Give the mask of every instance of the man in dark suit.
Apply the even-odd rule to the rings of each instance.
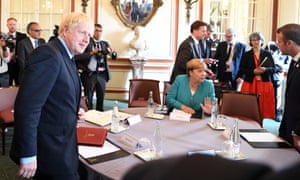
[[[299,112],[300,102],[300,58],[300,24],[287,24],[277,29],[276,39],[277,47],[279,48],[283,55],[290,55],[292,58],[288,72],[286,88],[285,101],[284,112],[281,124],[279,130],[279,136],[285,139],[290,143],[294,145],[297,150],[300,151],[300,137],[299,139],[300,131],[300,116]]]
[[[97,102],[96,103],[96,110],[103,111],[103,106],[106,84],[111,78],[109,66],[107,60],[107,55],[113,52],[108,42],[101,40],[103,30],[101,24],[95,24],[95,30],[93,36],[90,40],[90,42],[84,53],[76,56],[75,57],[80,73],[81,80],[84,88],[85,95],[87,96],[87,100],[88,108],[91,109],[93,108],[93,99],[94,91],[96,91]]]
[[[54,180],[58,179],[71,180],[79,180],[78,171],[78,156],[76,130],[77,118],[82,119],[83,112],[79,107],[81,92],[80,80],[77,72],[77,68],[73,56],[76,54],[82,53],[88,44],[90,35],[93,31],[93,21],[83,13],[69,13],[62,20],[59,31],[59,37],[47,44],[36,49],[30,56],[24,72],[23,80],[16,98],[14,115],[15,117],[15,126],[13,139],[10,156],[20,166],[17,175],[24,178],[29,178],[33,177],[34,180]]]
[[[194,58],[201,59],[205,61],[205,63],[212,63],[214,59],[204,57],[202,54],[200,40],[204,39],[206,35],[207,24],[205,22],[199,21],[197,20],[191,24],[191,30],[190,28],[191,35],[180,44],[177,54],[175,62],[170,79],[170,83],[172,83],[175,79],[177,75],[182,74],[186,74],[186,63],[190,60]]]
[[[17,48],[18,42],[25,38],[26,38],[26,34],[16,31],[17,25],[17,19],[11,17],[7,19],[7,23],[8,31],[7,36],[8,34],[7,41],[9,42],[8,46],[10,49],[11,60],[10,61],[8,64],[9,80],[9,85],[14,85],[12,84],[19,85],[19,69],[17,52]]]
[[[41,45],[46,43],[44,39],[40,37],[42,31],[39,24],[36,22],[30,22],[27,26],[27,32],[29,36],[21,40],[18,44],[17,52],[18,56],[19,72],[19,82],[21,83],[24,70],[25,66],[26,61],[27,62],[29,54],[36,48]]]
[[[221,42],[218,44],[214,58],[218,60],[218,65],[216,69],[217,79],[221,82],[230,83],[232,88],[236,90],[237,86],[236,80],[239,69],[239,68],[243,53],[246,51],[246,45],[240,42],[236,41],[236,34],[234,30],[235,29],[230,28],[226,30],[225,35],[226,41]]]

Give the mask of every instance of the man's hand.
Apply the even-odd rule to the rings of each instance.
[[[297,150],[300,150],[300,138],[296,133],[295,135],[294,131],[292,131],[292,134],[294,146]]]
[[[26,178],[31,178],[35,175],[37,167],[37,161],[35,160],[29,163],[24,164],[20,164],[19,169],[17,172],[17,176],[19,177]]]
[[[79,122],[83,122],[85,119],[84,115],[85,117],[85,112],[83,108],[79,108],[79,110],[77,116]]]

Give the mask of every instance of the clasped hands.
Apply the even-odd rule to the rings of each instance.
[[[259,75],[263,74],[266,70],[266,68],[264,67],[258,67],[254,69],[253,72],[255,75]]]

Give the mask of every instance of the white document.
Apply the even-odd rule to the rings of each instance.
[[[88,158],[95,157],[118,151],[121,149],[111,143],[107,141],[105,141],[104,145],[102,147],[92,146],[79,145],[78,147],[79,153],[83,158]]]
[[[103,112],[102,112],[95,110],[90,110],[86,112],[84,116],[85,116],[85,120],[88,122],[94,123],[94,124],[102,126],[105,126],[111,123],[112,114],[112,110],[107,111]]]
[[[173,110],[170,114],[169,119],[172,120],[186,121],[190,121],[191,115],[191,114],[186,113],[183,111],[177,109],[173,109]]]
[[[277,136],[269,132],[241,132],[240,134],[246,139],[247,139],[248,142],[285,142],[284,140]]]

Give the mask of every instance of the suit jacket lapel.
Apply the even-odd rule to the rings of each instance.
[[[287,82],[287,90],[293,78],[295,78],[296,73],[299,68],[299,58],[297,62],[296,62],[293,60],[291,61],[290,66],[288,71]]]
[[[80,95],[81,89],[80,79],[78,75],[76,66],[74,58],[72,59],[70,59],[68,54],[65,49],[61,43],[60,41],[59,44],[59,48],[62,54],[63,59],[69,73],[72,78],[73,81],[75,94],[78,96],[78,100],[80,99]]]

